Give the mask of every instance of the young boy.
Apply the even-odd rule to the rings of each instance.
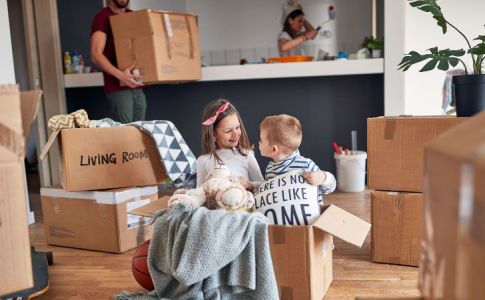
[[[302,137],[301,126],[299,120],[286,114],[266,117],[260,125],[260,137],[259,146],[261,155],[272,159],[267,166],[264,179],[268,180],[280,175],[296,169],[303,169],[307,172],[303,176],[311,186],[320,185],[320,190],[318,200],[319,204],[323,204],[322,194],[330,194],[336,189],[336,181],[334,176],[329,172],[321,171],[317,165],[310,159],[301,156],[298,149],[301,143]]]

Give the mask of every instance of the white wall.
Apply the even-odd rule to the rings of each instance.
[[[0,84],[11,84],[15,83],[15,74],[13,60],[12,48],[10,32],[8,13],[7,0],[0,0],[0,41],[2,41],[0,44]]]
[[[185,13],[186,11],[186,5],[185,0],[130,0],[130,9],[134,10],[147,9],[160,10]]]
[[[444,36],[441,29],[432,17],[431,13],[427,13],[412,7],[406,3],[405,8],[405,54],[413,50],[421,53],[425,53],[427,49],[437,46],[440,50],[448,48],[453,49],[468,49],[465,39],[452,28],[448,25],[448,31]],[[405,73],[405,113],[416,115],[437,114],[441,114],[442,94],[441,90],[445,76],[445,72],[439,70],[435,70],[427,72],[419,72],[424,63],[413,67]],[[446,20],[459,29],[468,39],[472,46],[478,42],[472,40],[479,35],[485,35],[484,19],[485,5],[485,1],[481,0],[440,0],[438,3]],[[471,65],[471,56],[466,54],[464,61]],[[456,68],[463,68],[461,62]]]
[[[384,7],[384,25],[385,29],[384,42],[385,59],[384,72],[384,109],[385,115],[398,115],[405,114],[405,77],[403,72],[396,69],[403,56],[405,40],[404,41],[405,21],[404,6],[408,5],[405,0],[385,0]]]

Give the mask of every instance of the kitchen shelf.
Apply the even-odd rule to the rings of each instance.
[[[219,66],[202,67],[202,81],[246,80],[255,79],[283,78],[306,77],[335,76],[373,74],[382,74],[384,71],[384,58],[377,58],[375,59],[347,60],[324,61],[289,63],[276,63],[260,64]],[[102,73],[91,73],[87,74],[70,74],[64,75],[64,80],[65,88],[103,86],[103,78]]]

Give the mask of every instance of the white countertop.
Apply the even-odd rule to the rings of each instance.
[[[257,79],[282,78],[303,77],[332,76],[347,75],[380,74],[384,72],[384,58],[377,58],[375,59],[349,60],[321,61],[315,62],[284,63],[257,64],[243,65],[215,66],[202,68],[202,81],[215,81],[234,80]],[[103,78],[102,73],[77,74],[72,74],[64,75],[64,80],[65,88],[103,86]]]

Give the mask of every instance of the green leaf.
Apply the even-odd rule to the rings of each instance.
[[[430,60],[428,63],[427,62],[424,66],[420,71],[421,72],[429,71],[434,69],[439,61],[438,59],[434,59]]]
[[[459,61],[459,59],[455,58],[449,58],[449,60],[448,60],[450,64],[452,67],[456,67],[458,65]]]
[[[479,36],[473,40],[481,40],[483,44],[484,42],[485,44],[485,36],[479,35],[481,36]]]
[[[418,52],[414,51],[409,52],[409,54],[405,55],[399,65],[398,71],[399,70],[407,71],[412,65],[430,59],[430,61],[424,65],[425,66],[419,71],[422,72],[433,70],[438,64],[438,69],[446,71],[450,68],[450,65],[454,67],[459,64],[459,59],[456,57],[462,56],[466,53],[463,49],[457,50],[452,50],[448,49],[440,50],[436,47],[428,49],[431,54],[419,54]],[[479,44],[482,45],[485,47],[485,44]]]
[[[447,25],[440,7],[436,2],[438,0],[408,0],[410,5],[419,9],[423,11],[432,13],[434,18],[437,20],[437,24],[441,27],[444,35],[447,31]]]
[[[411,6],[427,12],[431,12],[434,16],[443,16],[442,11],[441,13],[441,8],[437,5],[436,0],[409,0]]]
[[[462,56],[466,54],[466,51],[462,49],[458,50],[451,50],[447,49],[442,51],[448,51],[446,52],[447,56],[458,56],[458,57]]]
[[[428,49],[431,53],[437,55],[438,53],[438,49],[439,48],[436,47]]]
[[[447,31],[447,24],[445,19],[443,18],[445,17],[439,16],[433,16],[433,18],[437,20],[437,22],[438,26],[442,27],[443,34],[445,34]]]
[[[449,69],[449,65],[447,60],[440,60],[439,64],[438,65],[438,69],[443,71],[447,71]]]
[[[477,45],[468,51],[468,53],[474,54],[477,55],[485,55],[485,44],[482,43]]]

